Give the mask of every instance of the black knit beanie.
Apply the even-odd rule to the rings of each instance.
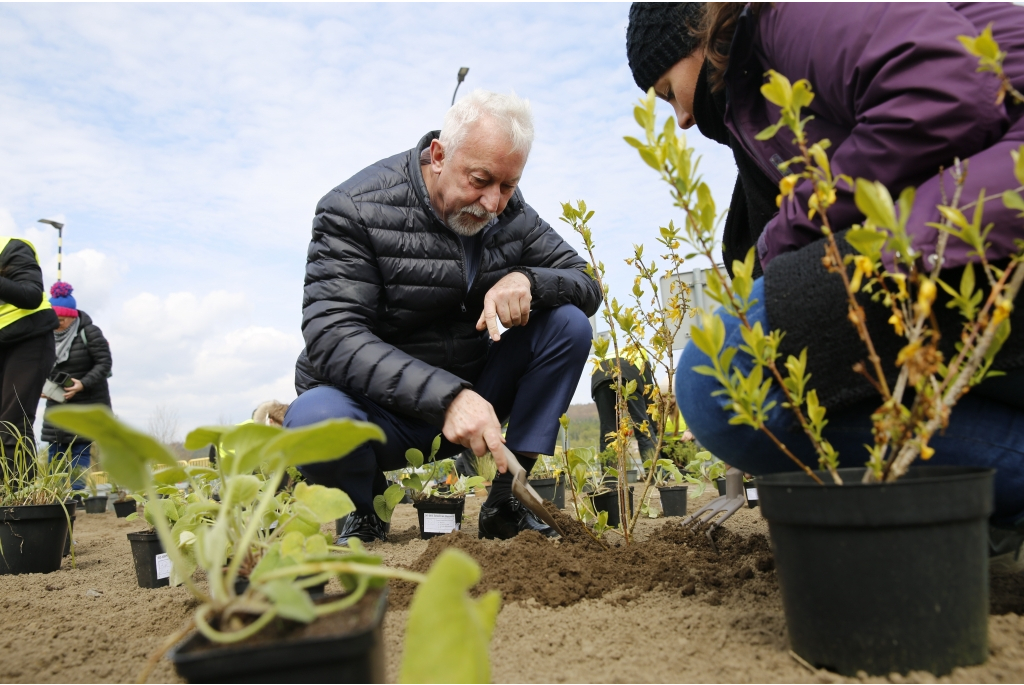
[[[645,92],[675,64],[691,54],[697,46],[697,40],[691,33],[691,28],[699,25],[705,3],[634,2],[630,9],[626,40],[628,62],[637,85]]]

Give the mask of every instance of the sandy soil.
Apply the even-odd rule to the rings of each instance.
[[[768,530],[757,509],[743,510],[728,524],[719,545],[726,564],[717,568],[708,551],[697,542],[679,537],[673,519],[641,522],[636,549],[613,548],[604,559],[597,551],[557,554],[559,546],[527,535],[506,542],[476,540],[476,521],[480,499],[469,498],[461,534],[427,541],[416,538],[416,511],[401,504],[393,521],[391,542],[372,546],[389,563],[418,568],[447,546],[457,546],[477,556],[485,570],[481,586],[503,588],[507,598],[498,619],[492,656],[494,682],[843,682],[848,680],[827,672],[808,669],[790,657],[777,583],[762,541]],[[0,616],[6,629],[0,637],[0,682],[132,682],[149,653],[184,622],[195,605],[183,588],[138,589],[125,534],[140,527],[109,514],[79,515],[76,529],[78,569],[71,569],[69,558],[59,572],[44,575],[0,576]],[[1024,682],[1024,581],[1020,576],[1000,576],[993,578],[993,615],[990,620],[990,660],[984,665],[955,671],[939,682]],[[408,596],[406,590],[397,585],[385,623],[389,679],[397,675]],[[864,679],[860,682],[936,682],[933,676],[917,673],[902,677]],[[181,682],[165,659],[153,673],[152,682]],[[633,563],[638,571],[623,580],[622,564]],[[562,574],[550,568],[562,556]],[[519,563],[523,558],[544,560],[530,565]],[[511,571],[499,572],[501,559]],[[691,511],[711,495],[691,504]]]

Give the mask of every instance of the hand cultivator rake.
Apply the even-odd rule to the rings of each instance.
[[[714,545],[712,533],[737,511],[746,504],[743,483],[743,475],[740,470],[730,467],[726,473],[726,494],[715,499],[710,503],[688,516],[682,521],[681,526],[692,526],[692,530],[698,530],[703,526],[707,525],[706,535],[709,540]]]

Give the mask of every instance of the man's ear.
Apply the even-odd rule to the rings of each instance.
[[[445,157],[444,152],[444,148],[437,138],[431,142],[430,149],[431,168],[433,172],[439,174],[443,169]]]

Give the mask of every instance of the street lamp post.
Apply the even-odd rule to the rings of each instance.
[[[460,85],[464,81],[469,69],[468,67],[461,67],[458,72],[457,77],[457,84],[453,95],[451,104],[454,105],[455,98]]]
[[[41,219],[37,222],[50,225],[58,230],[58,276],[57,281],[62,282],[62,230],[64,226],[63,223],[48,219]]]

